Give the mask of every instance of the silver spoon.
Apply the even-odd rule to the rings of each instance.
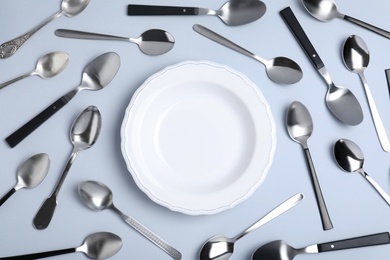
[[[128,5],[128,16],[139,15],[208,15],[212,15],[217,16],[227,25],[232,26],[236,26],[245,24],[253,22],[257,20],[263,16],[266,11],[266,5],[262,2],[257,0],[241,1],[233,1],[235,0],[226,2],[219,10],[213,10],[204,8],[192,7],[166,6],[135,5],[132,4]]]
[[[73,145],[73,149],[69,159],[51,195],[46,199],[37,213],[33,221],[34,226],[38,229],[45,229],[49,224],[54,214],[55,209],[58,203],[57,200],[57,196],[74,161],[79,153],[84,150],[91,148],[94,145],[98,138],[100,133],[102,121],[100,111],[94,106],[90,106],[83,110],[82,112],[74,121],[70,131],[70,138]]]
[[[344,170],[348,172],[354,173],[356,172],[361,174],[376,190],[390,206],[390,197],[371,177],[367,174],[363,168],[364,162],[364,156],[359,146],[350,140],[346,139],[339,139],[334,146],[334,153],[336,161],[340,167]]]
[[[90,0],[62,0],[61,9],[56,13],[38,25],[28,32],[14,39],[4,43],[0,45],[0,57],[2,59],[11,57],[28,39],[40,29],[52,21],[62,16],[73,17],[77,15],[83,11],[89,4]]]
[[[202,247],[200,251],[199,260],[226,260],[230,259],[233,253],[234,249],[234,243],[241,238],[246,235],[250,232],[255,230],[262,226],[270,221],[293,207],[299,203],[303,198],[303,194],[298,193],[281,204],[275,208],[251,226],[244,231],[233,238],[230,238],[220,235],[210,238]]]
[[[284,57],[277,57],[271,60],[267,60],[260,57],[252,53],[240,46],[232,42],[224,37],[209,29],[201,25],[197,24],[193,26],[194,30],[200,34],[222,45],[258,61],[265,65],[267,74],[270,79],[279,84],[292,84],[296,83],[301,80],[303,74],[301,69],[297,63],[288,58]]]
[[[384,151],[390,152],[390,145],[386,130],[383,124],[378,110],[375,103],[374,99],[370,90],[368,84],[364,75],[364,71],[367,67],[369,63],[370,56],[368,48],[363,39],[356,35],[351,35],[345,42],[343,48],[343,60],[346,67],[351,71],[358,74],[363,84],[367,99],[370,109],[375,128],[381,145]]]
[[[45,252],[28,254],[24,255],[15,256],[0,258],[0,259],[19,260],[25,260],[45,258],[55,256],[67,254],[72,253],[81,252],[91,259],[104,259],[109,258],[116,254],[122,247],[122,239],[115,234],[107,232],[99,232],[90,235],[86,238],[81,246],[74,248],[70,248]]]
[[[0,207],[6,201],[17,191],[22,188],[32,189],[39,185],[43,180],[46,176],[49,170],[50,166],[50,159],[48,155],[44,153],[34,155],[21,164],[17,172],[17,183],[14,188],[13,188],[6,194],[0,199]]]
[[[346,124],[353,126],[360,124],[363,119],[363,113],[359,102],[353,93],[349,89],[335,85],[332,80],[324,64],[305,33],[302,28],[290,7],[286,7],[280,13],[311,61],[314,66],[325,81],[328,86],[328,90],[326,96],[326,104],[335,117]]]
[[[367,23],[339,12],[337,8],[336,4],[334,0],[302,0],[303,5],[310,14],[317,19],[324,22],[328,22],[337,17],[348,21],[358,25],[364,28],[372,31],[387,38],[390,38],[390,32],[387,31]]]
[[[308,146],[307,142],[312,133],[313,129],[313,122],[310,114],[306,107],[301,103],[297,101],[293,101],[290,105],[287,112],[286,123],[288,132],[290,136],[293,140],[301,145],[305,153],[307,161],[310,170],[312,185],[313,185],[316,198],[319,209],[323,227],[324,230],[328,230],[333,228],[333,226],[328,212],[326,206],[321,190],[315,170],[314,166]]]
[[[67,53],[58,51],[56,52],[52,52],[45,55],[40,58],[37,63],[35,70],[15,78],[4,83],[0,84],[0,89],[1,89],[9,85],[27,77],[37,75],[43,79],[47,79],[55,76],[62,72],[67,66],[69,61],[69,57]]]
[[[116,213],[133,228],[152,242],[173,258],[173,259],[180,260],[182,257],[181,253],[175,249],[167,243],[134,219],[126,215],[114,206],[113,201],[113,195],[111,190],[107,186],[102,183],[94,181],[83,181],[79,186],[79,193],[82,200],[90,209],[97,211],[101,211],[105,209],[111,209]]]
[[[332,251],[348,249],[370,246],[388,244],[390,243],[390,237],[389,232],[384,232],[376,234],[359,237],[351,238],[330,242],[318,244],[314,244],[306,247],[297,249],[291,246],[283,241],[279,240],[273,241],[262,246],[256,250],[252,256],[252,260],[292,260],[297,254],[313,253],[332,252]]]
[[[158,29],[154,29],[148,30],[143,33],[137,38],[132,38],[117,36],[102,34],[81,31],[62,29],[57,29],[55,32],[56,35],[60,37],[72,38],[81,39],[104,40],[116,40],[130,42],[137,44],[140,50],[144,53],[148,55],[160,55],[165,53],[169,51],[173,48],[175,41],[173,36],[169,33],[163,30]]]
[[[10,147],[14,147],[15,146],[30,134],[48,119],[63,107],[78,93],[83,90],[101,90],[109,84],[115,76],[119,69],[120,65],[120,59],[119,55],[113,52],[110,52],[103,54],[96,58],[86,66],[83,72],[81,84],[57,100],[36,116],[13,133],[5,139]]]

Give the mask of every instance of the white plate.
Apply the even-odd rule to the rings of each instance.
[[[123,155],[129,170],[139,188],[154,201],[172,210],[192,215],[216,213],[234,206],[248,198],[263,181],[271,165],[276,144],[275,127],[269,106],[257,86],[240,73],[222,65],[206,61],[188,61],[167,68],[153,75],[136,91],[126,111],[121,130],[121,146]]]

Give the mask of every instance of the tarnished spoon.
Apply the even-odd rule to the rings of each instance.
[[[48,155],[44,153],[34,155],[21,164],[17,172],[17,183],[14,188],[13,188],[6,194],[0,199],[0,207],[6,201],[17,191],[22,188],[32,189],[39,185],[43,180],[46,176],[49,170],[50,166],[50,159]]]

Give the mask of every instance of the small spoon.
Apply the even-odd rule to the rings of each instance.
[[[167,243],[134,219],[126,215],[114,206],[113,201],[113,195],[111,190],[107,186],[102,183],[94,181],[83,181],[79,186],[79,193],[82,200],[90,209],[97,211],[101,211],[105,209],[111,209],[116,213],[126,222],[133,228],[152,242],[173,258],[173,259],[180,260],[182,257],[181,253],[175,249]]]
[[[56,13],[38,25],[28,32],[14,39],[4,43],[0,45],[0,58],[2,59],[11,57],[28,39],[40,29],[52,21],[62,16],[73,17],[77,15],[83,11],[89,4],[90,0],[62,0],[61,9]]]
[[[41,230],[47,228],[54,214],[55,209],[58,203],[57,200],[57,196],[68,173],[72,165],[78,154],[82,151],[90,148],[94,145],[98,138],[100,133],[102,122],[100,111],[94,106],[89,106],[75,119],[70,131],[70,138],[73,145],[73,149],[70,157],[51,195],[45,200],[35,217],[33,223],[36,228]]]
[[[118,236],[112,233],[106,232],[99,232],[90,235],[86,238],[81,246],[74,248],[70,248],[58,250],[23,255],[0,258],[0,259],[19,260],[24,260],[37,259],[55,256],[78,252],[81,252],[91,259],[104,259],[109,258],[116,254],[122,247],[122,239]]]
[[[87,65],[83,71],[81,84],[60,98],[40,113],[5,139],[10,147],[14,147],[30,134],[48,119],[63,107],[78,93],[83,90],[101,90],[109,84],[115,76],[119,69],[120,65],[120,59],[119,55],[113,52],[109,52],[99,56]]]
[[[371,177],[367,174],[363,168],[364,160],[364,156],[359,146],[350,140],[346,139],[339,139],[334,146],[334,153],[336,161],[340,167],[344,170],[348,172],[356,172],[361,174],[376,190],[390,206],[390,197]]]
[[[301,80],[303,74],[301,69],[297,63],[288,58],[284,57],[277,57],[271,60],[266,60],[258,56],[238,45],[232,42],[224,37],[209,29],[201,25],[197,24],[193,26],[194,30],[200,34],[222,45],[240,53],[256,60],[264,64],[266,68],[266,72],[269,78],[275,82],[279,84],[292,84],[296,83]]]
[[[69,57],[67,53],[63,52],[51,52],[41,57],[37,62],[35,70],[15,78],[4,83],[0,84],[0,89],[1,89],[11,84],[16,82],[29,76],[37,75],[43,79],[47,79],[55,76],[62,72],[67,66],[69,61]]]
[[[390,32],[387,31],[367,23],[339,12],[337,8],[336,4],[334,0],[302,0],[303,5],[310,14],[317,19],[324,22],[328,22],[337,17],[348,21],[358,25],[364,28],[372,31],[378,34],[387,38],[390,38]]]
[[[311,179],[320,213],[321,218],[323,227],[324,230],[328,230],[333,228],[333,227],[322,193],[318,180],[307,142],[312,133],[313,129],[313,122],[310,114],[306,107],[301,103],[297,101],[293,101],[290,105],[287,112],[286,123],[288,132],[290,136],[293,140],[301,145],[305,153],[311,176]]]
[[[199,260],[226,260],[230,259],[233,253],[234,249],[234,243],[241,238],[246,235],[250,232],[255,230],[262,226],[283,213],[290,209],[296,205],[304,198],[303,194],[298,193],[281,204],[275,208],[251,226],[244,231],[233,238],[230,238],[220,235],[210,238],[202,247],[200,251]]]
[[[146,31],[137,38],[129,38],[125,37],[102,34],[81,31],[62,29],[57,29],[55,32],[56,35],[60,37],[81,39],[102,40],[116,40],[130,42],[137,44],[139,48],[144,54],[151,55],[160,55],[165,53],[169,51],[173,48],[175,41],[173,36],[169,33],[163,30],[157,29],[152,29]]]
[[[192,7],[166,6],[135,5],[132,4],[128,5],[128,16],[149,15],[211,15],[218,16],[226,25],[231,26],[236,26],[245,24],[253,22],[259,19],[265,14],[266,10],[266,5],[262,1],[254,0],[248,1],[229,1],[224,4],[219,10],[212,10],[204,8]]]
[[[48,155],[44,153],[40,153],[33,156],[21,164],[17,172],[17,185],[13,188],[5,195],[0,199],[0,207],[6,201],[17,191],[22,188],[32,189],[39,185],[43,180],[46,176],[49,170],[50,166],[50,159]]]

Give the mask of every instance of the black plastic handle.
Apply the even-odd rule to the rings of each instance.
[[[129,6],[128,4],[127,14],[128,16],[147,15],[198,15],[199,11],[199,8],[191,7],[168,6],[162,6],[140,5],[136,5],[130,4]]]
[[[27,260],[45,258],[60,255],[77,252],[75,248],[69,248],[67,249],[57,250],[45,252],[29,254],[16,256],[4,257],[0,257],[1,260]]]
[[[323,67],[324,67],[324,65],[318,54],[304,31],[296,17],[290,7],[286,7],[288,8],[283,9],[280,13],[282,17],[292,32],[299,43],[306,53],[317,70]]]
[[[16,191],[15,187],[14,189],[13,187],[11,190],[0,199],[0,206],[4,204]]]
[[[58,111],[65,105],[69,102],[68,101],[65,97],[61,97],[56,101],[32,119],[17,130],[5,139],[5,140],[10,147],[13,148],[23,140],[30,134],[35,130],[48,119]]]

